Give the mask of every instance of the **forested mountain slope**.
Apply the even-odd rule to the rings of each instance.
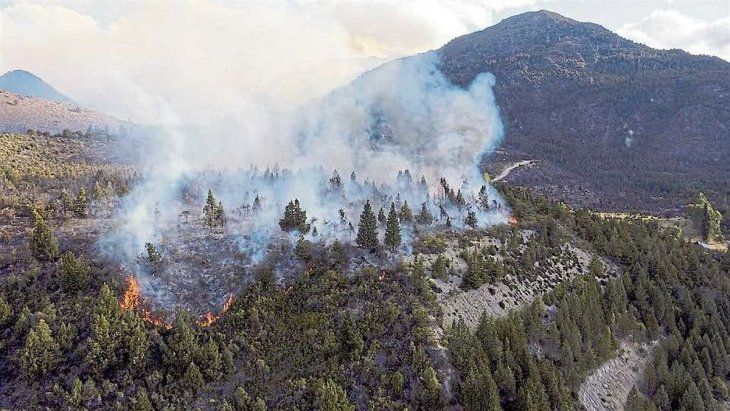
[[[728,206],[730,186],[730,63],[716,57],[694,56],[680,50],[656,50],[623,38],[596,24],[578,22],[548,11],[539,11],[510,17],[489,28],[454,39],[439,50],[442,72],[453,82],[465,87],[481,72],[490,72],[496,76],[495,94],[504,119],[506,135],[502,147],[509,155],[501,160],[537,159],[535,166],[517,169],[508,180],[533,187],[556,198],[565,198],[573,203],[608,209],[641,209],[649,211],[670,211],[687,203],[700,189],[722,208]]]

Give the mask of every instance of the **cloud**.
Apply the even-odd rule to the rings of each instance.
[[[422,0],[406,3],[388,0],[307,2],[303,1],[235,2],[202,1],[186,2],[158,1],[127,3],[129,7],[116,10],[114,19],[104,4],[75,0],[67,2],[12,2],[0,9],[2,54],[0,61],[0,70],[22,68],[34,72],[82,104],[143,123],[192,121],[207,122],[217,118],[238,117],[238,113],[262,104],[282,106],[318,97],[385,61],[438,47],[452,38],[492,23],[494,7],[467,0],[451,2]]]
[[[625,24],[616,31],[623,36],[652,47],[661,49],[680,48],[694,54],[701,54],[716,55],[730,62],[730,16],[726,16],[713,21],[704,21],[690,17],[673,10],[656,10],[638,22]]]

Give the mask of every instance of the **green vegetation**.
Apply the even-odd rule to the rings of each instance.
[[[387,218],[385,235],[384,244],[394,250],[401,244],[401,238],[400,227],[394,203],[391,203],[390,211]]]
[[[29,242],[32,255],[40,261],[53,261],[58,257],[59,251],[58,241],[45,219],[45,218],[36,211],[34,213],[35,226]]]
[[[700,193],[696,201],[688,206],[691,219],[695,226],[699,228],[703,240],[709,243],[719,242],[723,242],[722,227],[722,222],[723,218],[721,213],[716,210],[704,194]]]
[[[285,209],[283,217],[279,220],[279,224],[282,230],[287,232],[298,231],[302,234],[308,233],[310,229],[310,224],[307,223],[306,211],[302,210],[298,199],[289,202]]]
[[[558,231],[572,232],[621,267],[622,274],[601,288],[593,275],[602,268],[597,259],[591,263],[591,275],[562,284],[530,306],[503,319],[494,320],[484,317],[474,333],[460,323],[454,324],[449,337],[449,344],[454,361],[462,376],[459,392],[461,403],[488,406],[491,389],[480,391],[477,387],[490,387],[492,378],[498,386],[501,407],[517,409],[537,409],[574,407],[575,391],[587,373],[613,354],[618,339],[631,337],[639,341],[659,340],[653,361],[643,376],[645,383],[629,397],[630,406],[645,409],[717,409],[726,398],[729,367],[730,287],[728,255],[710,254],[683,241],[674,231],[661,229],[655,221],[606,219],[586,210],[570,213],[562,205],[532,198],[526,191],[517,189],[506,191],[518,217],[534,224],[551,217],[558,222]],[[534,356],[532,347],[540,347],[541,356]]]
[[[359,219],[356,243],[359,247],[370,249],[374,249],[378,245],[377,228],[377,221],[375,215],[374,215],[369,201],[366,201]]]
[[[204,221],[205,225],[211,228],[225,226],[227,221],[222,203],[216,200],[212,191],[213,190],[208,190],[206,204],[203,209],[204,215]]]

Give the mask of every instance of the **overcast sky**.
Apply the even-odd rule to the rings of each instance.
[[[490,26],[509,16],[531,10],[548,9],[575,19],[598,23],[626,37],[659,48],[681,48],[693,53],[715,55],[730,61],[730,0],[630,0],[608,1],[586,0],[466,0],[281,1],[239,2],[217,1],[111,1],[107,0],[27,1],[0,0],[0,72],[21,68],[33,72],[81,104],[144,123],[197,115],[203,117],[234,110],[244,102],[264,105],[301,101],[321,94],[387,60],[436,48],[457,36]]]

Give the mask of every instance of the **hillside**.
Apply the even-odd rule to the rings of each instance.
[[[58,102],[70,103],[75,104],[73,100],[58,91],[40,78],[29,72],[24,70],[14,70],[6,73],[0,77],[0,88],[23,96],[35,97]]]
[[[730,186],[730,148],[728,130],[730,122],[730,63],[715,57],[694,56],[679,50],[656,50],[625,39],[596,24],[578,22],[548,11],[539,11],[510,17],[491,27],[453,40],[438,50],[442,72],[453,82],[465,87],[481,72],[490,72],[496,76],[495,92],[505,125],[504,155],[494,157],[490,171],[501,169],[502,165],[523,160],[539,160],[536,164],[515,170],[508,179],[512,183],[531,187],[552,197],[603,209],[636,209],[659,212],[672,212],[686,203],[701,188],[724,208],[728,206]]]
[[[74,104],[57,102],[44,99],[15,94],[5,90],[0,90],[0,131],[7,132],[24,132],[30,129],[37,130],[42,132],[59,133],[66,129],[73,131],[86,131],[89,127],[102,129],[107,128],[114,133],[119,132],[121,128],[130,124],[102,113],[83,108]]]

